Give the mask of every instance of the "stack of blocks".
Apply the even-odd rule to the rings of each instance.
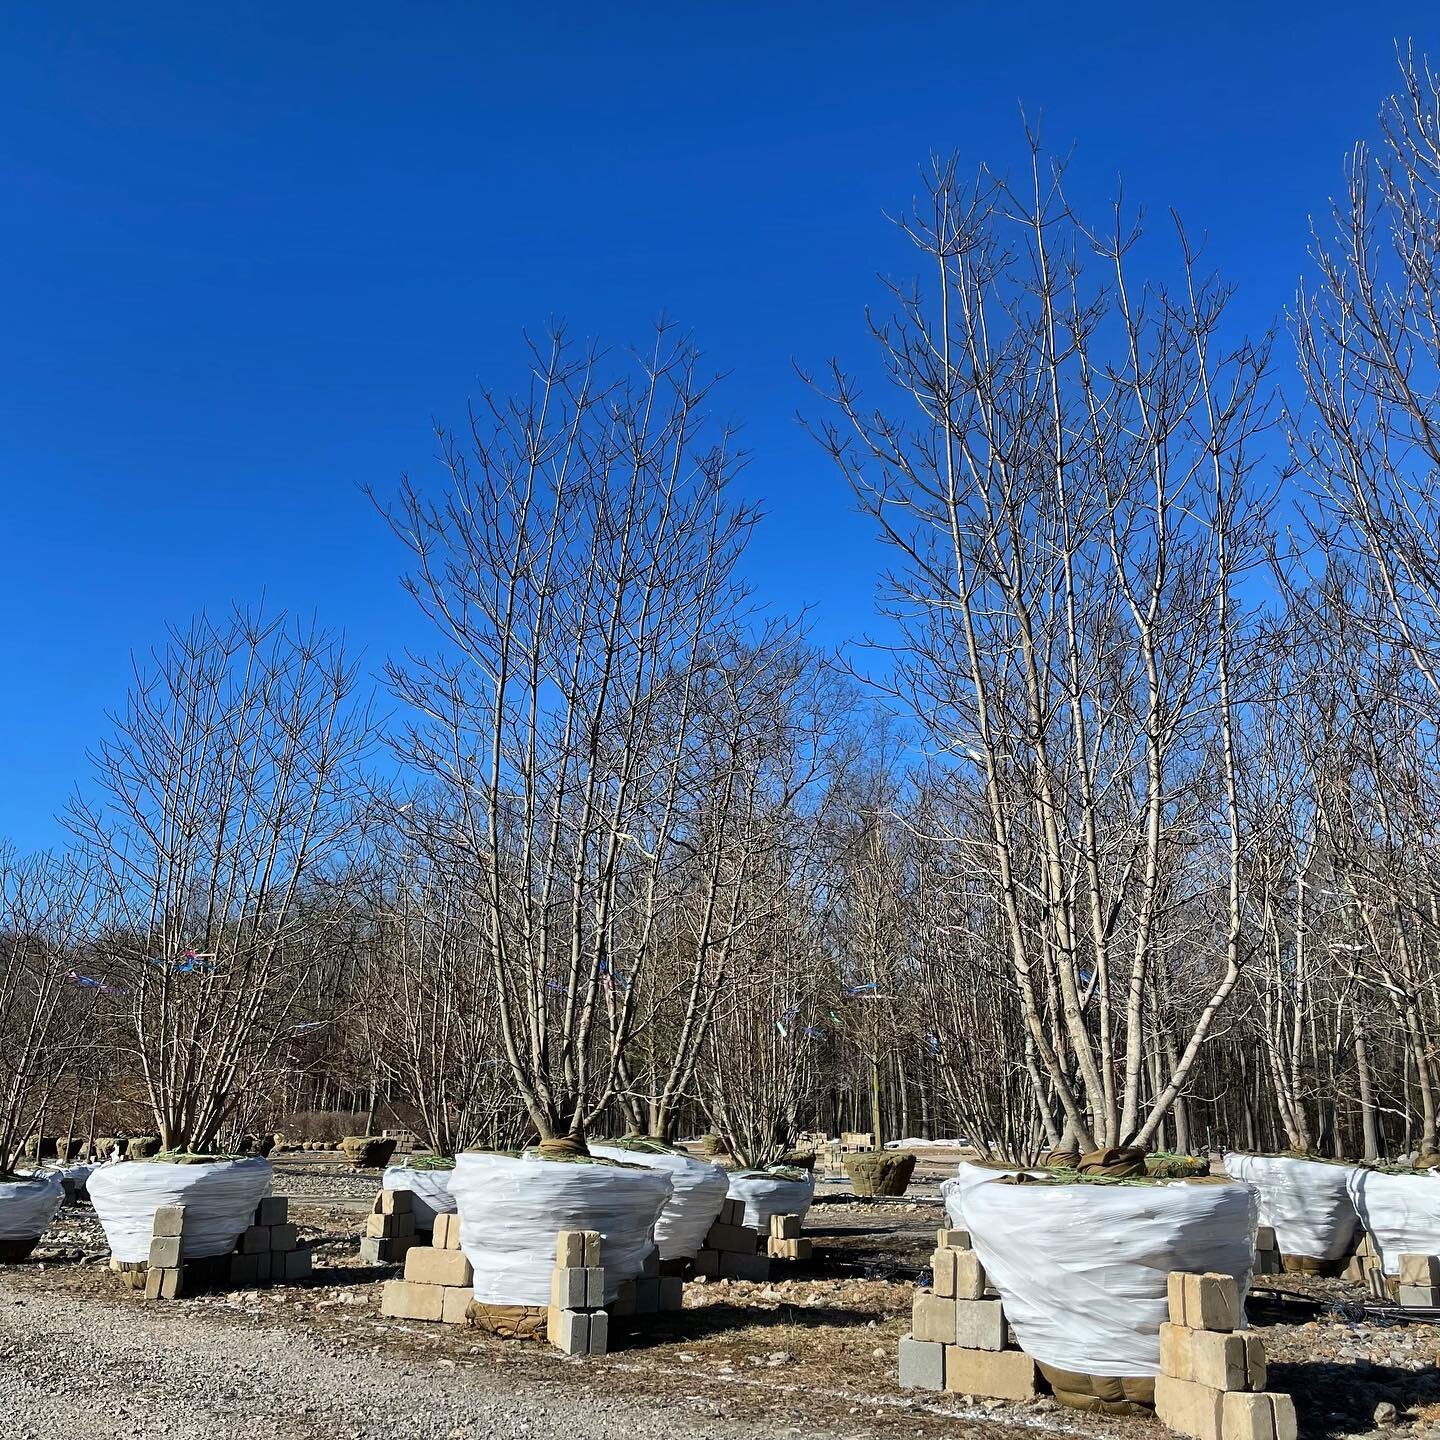
[[[605,1308],[605,1273],[601,1263],[601,1234],[597,1231],[562,1231],[557,1234],[556,1266],[552,1273],[550,1304],[547,1316],[547,1333],[550,1343],[567,1355],[605,1355],[608,1345],[608,1314]]]
[[[1235,1278],[1225,1274],[1172,1272],[1168,1278],[1169,1320],[1160,1331],[1161,1372],[1154,1385],[1157,1418],[1171,1429],[1196,1440],[1297,1440],[1296,1414],[1290,1395],[1265,1391],[1267,1367],[1261,1338],[1241,1330],[1243,1306]]]
[[[1403,1308],[1440,1307],[1440,1256],[1406,1253],[1399,1256],[1398,1288],[1396,1297]]]
[[[1281,1255],[1273,1228],[1268,1226],[1259,1226],[1256,1233],[1255,1250],[1255,1275],[1274,1275],[1282,1273],[1283,1269]]]
[[[241,1235],[232,1254],[195,1262],[191,1266],[203,1283],[226,1283],[239,1288],[305,1279],[312,1273],[311,1251],[298,1245],[296,1227],[288,1221],[288,1199],[271,1196],[260,1200],[250,1225]],[[186,1266],[183,1259],[184,1205],[160,1206],[154,1218],[148,1262],[144,1268],[144,1288],[149,1299],[177,1299],[184,1291]],[[138,1284],[138,1266],[126,1266]]]
[[[1003,1302],[990,1291],[983,1267],[964,1230],[944,1229],[937,1232],[937,1247],[932,1257],[933,1287],[918,1289],[913,1303],[912,1334],[901,1340],[899,1350],[900,1385],[904,1388],[942,1390],[974,1396],[1010,1400],[1032,1400],[1040,1391],[1035,1363],[1013,1343],[1004,1315]]]
[[[360,1245],[360,1261],[366,1264],[402,1263],[410,1248],[418,1243],[413,1208],[413,1197],[411,1191],[382,1189],[377,1196]]]
[[[769,1255],[760,1253],[759,1234],[744,1225],[744,1203],[727,1197],[716,1221],[711,1227],[695,1262],[695,1274],[709,1278],[720,1278],[764,1282],[770,1278]]]
[[[181,1205],[161,1206],[154,1217],[145,1288],[146,1299],[178,1299],[183,1289],[182,1237],[185,1207]]]
[[[683,1278],[677,1274],[666,1274],[657,1249],[652,1249],[643,1264],[640,1277],[622,1282],[616,1299],[609,1312],[616,1317],[640,1316],[683,1310]]]
[[[775,1215],[770,1218],[769,1234],[767,1248],[769,1258],[787,1260],[810,1260],[812,1256],[812,1241],[801,1236],[801,1218],[797,1215]]]
[[[458,1214],[441,1214],[436,1216],[431,1246],[422,1246],[406,1240],[404,1277],[386,1281],[382,1291],[381,1314],[393,1318],[454,1324],[464,1324],[472,1297],[473,1271],[469,1261],[460,1250],[460,1223]],[[409,1192],[382,1192],[403,1195],[409,1200]]]

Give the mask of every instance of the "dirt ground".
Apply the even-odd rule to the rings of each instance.
[[[1064,1410],[1047,1398],[1025,1405],[898,1390],[896,1351],[943,1216],[937,1183],[953,1171],[954,1155],[926,1151],[909,1195],[902,1200],[858,1201],[844,1183],[821,1181],[806,1230],[816,1245],[812,1263],[776,1266],[770,1284],[696,1281],[687,1286],[685,1311],[612,1327],[611,1353],[602,1359],[570,1361],[545,1346],[498,1342],[468,1329],[389,1320],[379,1315],[380,1286],[396,1269],[360,1265],[357,1241],[379,1174],[350,1172],[335,1156],[308,1154],[276,1158],[275,1191],[290,1196],[292,1216],[315,1253],[315,1276],[308,1283],[149,1305],[108,1271],[103,1236],[88,1206],[67,1206],[30,1262],[0,1271],[0,1368],[35,1366],[34,1389],[46,1383],[26,1327],[47,1328],[46,1345],[87,1345],[76,1316],[118,1332],[143,1326],[163,1378],[165,1349],[178,1343],[218,1354],[234,1350],[245,1331],[289,1338],[305,1351],[314,1394],[287,1368],[288,1340],[264,1348],[285,1376],[287,1399],[271,1431],[241,1424],[235,1435],[288,1434],[286,1416],[304,1415],[303,1434],[368,1435],[356,1380],[394,1371],[401,1404],[414,1375],[444,1375],[447,1390],[497,1403],[511,1397],[526,1415],[542,1402],[569,1415],[559,1432],[573,1436],[649,1433],[623,1417],[670,1416],[672,1434],[718,1434],[740,1429],[792,1435],[923,1436],[972,1427],[1153,1438],[1165,1433],[1152,1419],[1108,1420]],[[1378,1324],[1344,1313],[1362,1298],[1356,1285],[1286,1278],[1259,1283],[1318,1304],[1314,1314],[1283,1312],[1258,1293],[1251,1312],[1271,1356],[1271,1387],[1292,1391],[1306,1437],[1433,1432],[1440,1439],[1440,1387],[1434,1327]],[[418,1397],[402,1435],[540,1434],[491,1419],[483,1429],[426,1420]],[[164,1386],[158,1404],[144,1401],[134,1413],[140,1425],[103,1434],[188,1434],[165,1418]],[[147,1377],[121,1373],[105,1377],[105,1395],[115,1404]],[[49,1436],[38,1413],[32,1429],[20,1413],[20,1436]],[[262,1392],[276,1389],[262,1359],[254,1379]]]

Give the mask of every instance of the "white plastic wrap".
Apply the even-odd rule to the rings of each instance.
[[[562,1230],[598,1230],[603,1236],[602,1252],[607,1302],[617,1296],[622,1282],[636,1278],[654,1244],[655,1224],[671,1192],[671,1177],[657,1170],[478,1153],[458,1155],[450,1186],[459,1209],[461,1247],[474,1271],[474,1299],[486,1304],[548,1306],[556,1252],[556,1233]]]
[[[1145,1185],[975,1185],[965,1194],[965,1215],[972,1242],[987,1274],[1004,1301],[1005,1314],[1022,1349],[1040,1362],[1084,1374],[1118,1377],[1147,1377],[1159,1372],[1159,1328],[1167,1318],[1167,1277],[1171,1270],[1218,1272],[1234,1275],[1243,1294],[1249,1283],[1258,1210],[1253,1190],[1243,1184],[1172,1181]]]
[[[457,1206],[449,1185],[453,1169],[419,1169],[402,1166],[389,1166],[383,1173],[382,1188],[390,1190],[402,1190],[411,1192],[416,1227],[422,1230],[433,1230],[435,1218],[439,1214],[456,1212]]]
[[[1356,1169],[1350,1173],[1349,1192],[1358,1217],[1378,1251],[1384,1274],[1398,1274],[1402,1254],[1440,1255],[1440,1172],[1429,1170],[1408,1174],[1394,1174]]]
[[[90,1163],[64,1163],[49,1168],[47,1173],[55,1174],[62,1183],[65,1200],[72,1201],[85,1196],[90,1175],[98,1166]]]
[[[42,1173],[26,1178],[0,1181],[0,1240],[30,1240],[42,1235],[59,1209],[64,1197],[63,1186],[58,1174]]]
[[[642,1150],[592,1143],[588,1146],[591,1154],[662,1171],[668,1175],[672,1184],[672,1193],[661,1212],[655,1227],[655,1239],[662,1259],[690,1259],[697,1255],[711,1226],[717,1218],[728,1193],[729,1175],[721,1167],[680,1152]]]
[[[948,1227],[960,1229],[967,1228],[963,1208],[965,1194],[976,1185],[1019,1173],[1042,1175],[1044,1170],[1019,1167],[1009,1168],[963,1161],[957,1167],[957,1175],[941,1183],[939,1190],[944,1202]]]
[[[1284,1254],[1326,1261],[1338,1260],[1350,1252],[1358,1221],[1348,1189],[1354,1166],[1286,1157],[1229,1153],[1224,1156],[1224,1170],[1233,1179],[1252,1185],[1259,1195],[1260,1224],[1274,1228],[1278,1249]]]
[[[745,1208],[743,1225],[767,1236],[771,1216],[797,1214],[803,1221],[813,1201],[814,1185],[813,1172],[806,1171],[802,1180],[789,1179],[766,1171],[739,1171],[728,1174],[728,1197],[743,1201]]]
[[[227,1253],[250,1224],[259,1201],[270,1192],[273,1171],[268,1161],[257,1156],[198,1164],[177,1164],[160,1161],[141,1161],[102,1166],[91,1173],[88,1184],[90,1198],[110,1245],[112,1257],[123,1262],[139,1262],[148,1259],[155,1214],[159,1208],[171,1205],[186,1206],[181,1254],[188,1259],[201,1259]]]

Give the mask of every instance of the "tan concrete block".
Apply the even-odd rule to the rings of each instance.
[[[1440,1305],[1440,1288],[1429,1286],[1421,1286],[1399,1285],[1397,1289],[1397,1302],[1403,1308],[1434,1308]]]
[[[954,1345],[956,1341],[955,1301],[953,1297],[943,1297],[929,1290],[916,1290],[912,1303],[912,1335],[916,1340]]]
[[[592,1230],[582,1232],[584,1239],[584,1263],[587,1268],[602,1265],[602,1250],[603,1238],[601,1232]]]
[[[473,1289],[469,1287],[440,1287],[443,1291],[441,1320],[447,1324],[466,1324],[468,1307],[473,1297]]]
[[[185,1210],[183,1205],[160,1206],[156,1211],[152,1227],[152,1237],[177,1237],[182,1235]]]
[[[382,1287],[381,1314],[388,1317],[433,1322],[442,1321],[444,1302],[444,1287],[432,1284],[418,1283],[408,1278],[387,1280]]]
[[[769,1233],[772,1238],[781,1239],[798,1239],[801,1234],[801,1223],[799,1215],[776,1215],[771,1217]]]
[[[586,1270],[582,1267],[557,1267],[552,1272],[549,1306],[558,1310],[568,1309],[579,1310],[587,1309],[586,1296]]]
[[[585,1237],[583,1231],[562,1231],[557,1233],[556,1262],[558,1268],[583,1268],[585,1264]]]
[[[951,1249],[968,1250],[973,1248],[968,1230],[956,1228],[942,1228],[937,1231],[936,1246],[940,1249]]]
[[[374,1213],[390,1215],[413,1215],[413,1196],[411,1191],[382,1189],[377,1196],[374,1206]]]
[[[1038,1393],[1037,1369],[1033,1360],[1021,1351],[977,1350],[948,1344],[945,1348],[944,1383],[946,1391],[982,1397],[1021,1401],[1035,1398]]]
[[[1006,1349],[1009,1343],[1009,1330],[1004,1317],[1003,1304],[1000,1300],[956,1299],[955,1304],[955,1343],[964,1349],[994,1351]]]
[[[432,1248],[458,1251],[461,1247],[460,1232],[460,1216],[452,1213],[436,1214],[432,1235]]]
[[[391,1223],[392,1217],[377,1213],[373,1213],[366,1217],[365,1236],[371,1238],[389,1238],[391,1234]]]
[[[1403,1287],[1440,1287],[1440,1257],[1432,1255],[1407,1254],[1399,1256],[1399,1269],[1398,1284]]]
[[[1222,1396],[1222,1440],[1296,1440],[1297,1422],[1292,1398],[1287,1394],[1230,1392]]]
[[[1166,1324],[1161,1327],[1160,1337],[1162,1374],[1224,1391],[1263,1390],[1266,1375],[1263,1344],[1259,1337],[1252,1334],[1197,1330]]]
[[[567,1355],[583,1355],[589,1353],[591,1316],[587,1313],[550,1307],[547,1321],[547,1335],[551,1344]]]
[[[956,1262],[958,1251],[938,1247],[932,1255],[933,1292],[940,1297],[954,1298],[956,1294]]]
[[[473,1271],[469,1260],[460,1252],[416,1246],[410,1249],[405,1256],[405,1280],[435,1286],[473,1286]]]
[[[957,1299],[975,1301],[984,1299],[987,1291],[987,1276],[977,1254],[972,1250],[951,1252],[956,1256],[955,1273],[955,1294]]]
[[[1273,1227],[1268,1226],[1258,1226],[1256,1236],[1255,1245],[1256,1251],[1265,1250],[1278,1250],[1278,1245]]]
[[[1157,1418],[1170,1429],[1196,1440],[1222,1440],[1222,1402],[1225,1392],[1163,1374],[1155,1379],[1155,1404]]]
[[[1167,1279],[1167,1293],[1170,1323],[1184,1326],[1194,1330],[1231,1331],[1239,1329],[1243,1312],[1238,1287],[1233,1277],[1218,1273],[1171,1272]]]
[[[181,1264],[182,1252],[182,1239],[178,1236],[157,1236],[151,1239],[147,1265],[153,1270],[176,1268]]]

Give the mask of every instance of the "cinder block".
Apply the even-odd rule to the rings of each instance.
[[[801,1223],[799,1215],[775,1215],[770,1218],[769,1236],[778,1239],[798,1239],[801,1234]]]
[[[308,1278],[313,1274],[313,1260],[312,1251],[308,1247],[294,1249],[284,1254],[284,1280],[291,1281]]]
[[[683,1309],[684,1297],[684,1283],[679,1277],[659,1277],[659,1309],[663,1312],[675,1312]]]
[[[292,1251],[298,1242],[298,1236],[296,1226],[287,1222],[283,1222],[270,1227],[270,1248],[272,1253]]]
[[[956,1344],[956,1302],[953,1297],[940,1296],[929,1290],[920,1289],[915,1292],[912,1303],[912,1333],[915,1339],[931,1343]]]
[[[618,1317],[628,1317],[637,1314],[637,1280],[621,1281],[616,1297],[610,1304],[609,1309],[611,1314]],[[658,1277],[640,1277],[641,1279],[650,1278],[658,1279]]]
[[[365,1238],[360,1243],[360,1258],[363,1264],[376,1264],[402,1263],[405,1259],[407,1252],[414,1247],[413,1237],[395,1237],[393,1238]]]
[[[1432,1308],[1440,1305],[1440,1288],[1429,1286],[1414,1286],[1401,1284],[1398,1288],[1397,1300],[1402,1308]]]
[[[413,1215],[413,1193],[407,1190],[396,1190],[382,1189],[378,1194],[374,1206],[374,1213],[389,1215]]]
[[[440,1322],[443,1316],[444,1288],[438,1285],[418,1283],[408,1279],[393,1279],[385,1282],[382,1288],[381,1314],[387,1317],[432,1322]]]
[[[145,1297],[150,1300],[173,1300],[179,1298],[182,1288],[182,1271],[179,1266],[173,1267],[152,1267],[146,1272]]]
[[[585,1233],[581,1231],[561,1231],[557,1233],[556,1260],[557,1268],[583,1268],[585,1264]]]
[[[944,1349],[944,1387],[947,1391],[981,1397],[1020,1401],[1034,1399],[1039,1393],[1037,1369],[1032,1358],[1018,1350],[1000,1351],[947,1345]]]
[[[720,1253],[710,1248],[702,1248],[695,1257],[695,1275],[712,1279],[718,1277],[720,1268]]]
[[[589,1353],[591,1316],[587,1313],[571,1310],[562,1310],[551,1307],[547,1319],[547,1333],[550,1343],[567,1355],[581,1355]]]
[[[899,1384],[901,1388],[940,1391],[945,1388],[945,1346],[937,1342],[918,1340],[911,1335],[901,1339],[899,1343]]]
[[[431,1247],[415,1246],[408,1251],[405,1258],[405,1280],[435,1286],[473,1286],[473,1270],[470,1262],[460,1251],[436,1250]]]
[[[968,1230],[956,1228],[942,1228],[937,1231],[937,1239],[936,1244],[938,1249],[951,1249],[968,1250],[973,1248]]]
[[[1221,1396],[1222,1440],[1297,1440],[1297,1421],[1293,1401],[1290,1395],[1279,1393],[1250,1393],[1230,1392]]]
[[[955,1343],[963,1349],[971,1350],[998,1351],[1005,1349],[1008,1343],[1008,1327],[1004,1318],[1003,1303],[999,1300],[972,1300],[956,1299],[955,1304]]]
[[[1160,1332],[1161,1366],[1163,1374],[1224,1391],[1264,1390],[1267,1375],[1263,1344],[1259,1336],[1249,1332],[1223,1332],[1194,1330],[1171,1324],[1162,1324]]]
[[[268,1227],[251,1226],[244,1231],[241,1237],[239,1248],[242,1254],[268,1254],[270,1250],[270,1232]]]
[[[634,1297],[635,1313],[639,1315],[649,1315],[657,1313],[660,1309],[661,1277],[653,1277],[641,1276],[634,1283]]]
[[[1170,1323],[1196,1330],[1231,1331],[1239,1328],[1243,1311],[1238,1286],[1232,1276],[1213,1272],[1201,1274],[1175,1271],[1168,1274],[1167,1285]]]
[[[264,1196],[257,1205],[253,1224],[259,1226],[275,1226],[288,1223],[288,1200],[286,1196]]]
[[[722,1205],[717,1223],[738,1226],[743,1224],[744,1218],[744,1203],[738,1199],[727,1198]]]
[[[1283,1266],[1279,1249],[1256,1250],[1256,1264],[1255,1273],[1259,1275],[1275,1275],[1283,1273]],[[1362,1262],[1356,1261],[1357,1266]]]
[[[585,1293],[585,1308],[596,1310],[604,1307],[605,1300],[605,1270],[599,1266],[587,1266],[584,1271]]]
[[[1406,1253],[1399,1256],[1399,1286],[1440,1287],[1440,1257],[1432,1255],[1412,1254]]]
[[[598,1231],[589,1230],[582,1232],[584,1238],[584,1263],[586,1267],[594,1267],[602,1264],[602,1234]]]
[[[473,1289],[469,1287],[443,1287],[442,1310],[441,1318],[443,1323],[452,1324],[466,1324],[468,1308],[473,1297]]]
[[[581,1310],[587,1308],[586,1295],[587,1291],[586,1280],[587,1271],[582,1267],[557,1267],[552,1272],[549,1304],[552,1309],[563,1310]]]
[[[608,1350],[608,1312],[602,1309],[592,1312],[589,1316],[589,1329],[587,1353],[593,1356],[604,1356]]]
[[[743,1254],[756,1254],[758,1237],[755,1232],[740,1226],[716,1223],[711,1228],[706,1238],[706,1247],[726,1253]]]
[[[762,1283],[770,1279],[770,1264],[768,1256],[721,1252],[720,1257],[720,1277]]]
[[[946,1298],[956,1298],[956,1262],[960,1252],[946,1248],[937,1248],[932,1255],[933,1291],[935,1295]]]
[[[1256,1251],[1265,1250],[1278,1250],[1278,1245],[1273,1227],[1268,1226],[1258,1226],[1256,1236],[1255,1245]]]
[[[985,1271],[975,1251],[951,1251],[955,1256],[955,1295],[958,1300],[978,1301],[985,1298],[988,1284]]]
[[[432,1247],[437,1249],[460,1250],[460,1216],[452,1213],[436,1214],[432,1235]]]
[[[182,1235],[185,1210],[183,1205],[160,1206],[156,1211],[152,1227],[152,1237],[177,1237]]]
[[[258,1256],[254,1254],[237,1253],[231,1257],[230,1280],[232,1285],[241,1288],[252,1286],[258,1283]]]
[[[1157,1418],[1170,1429],[1196,1440],[1222,1440],[1222,1403],[1225,1393],[1203,1385],[1162,1374],[1155,1379],[1155,1404]]]
[[[181,1253],[182,1241],[179,1236],[157,1236],[151,1239],[148,1260],[149,1267],[153,1270],[176,1268],[181,1264]]]

